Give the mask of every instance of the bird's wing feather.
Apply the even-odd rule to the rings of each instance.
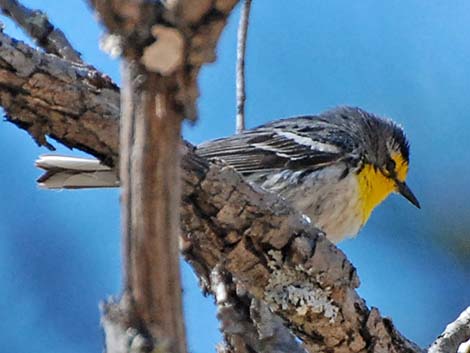
[[[269,172],[281,169],[297,170],[302,169],[317,169],[336,162],[345,157],[344,149],[338,144],[330,143],[331,139],[325,139],[323,133],[327,130],[328,124],[321,120],[311,120],[315,117],[301,117],[281,120],[252,130],[245,131],[241,134],[204,143],[198,146],[197,153],[207,158],[218,158],[223,160],[241,173]]]

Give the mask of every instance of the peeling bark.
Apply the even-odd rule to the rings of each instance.
[[[285,326],[282,320],[271,312],[269,308],[264,302],[252,298],[247,290],[240,283],[236,283],[227,271],[223,270],[223,266],[218,266],[211,272],[211,291],[215,296],[218,310],[217,314],[226,343],[218,347],[219,352],[231,352],[288,353],[305,353],[306,351]]]

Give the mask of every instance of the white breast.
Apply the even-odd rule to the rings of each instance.
[[[261,183],[262,187],[272,192],[278,193],[293,204],[295,208],[309,217],[316,226],[325,232],[330,241],[337,243],[347,237],[356,235],[362,226],[362,217],[359,196],[359,187],[357,179],[352,172],[340,180],[345,167],[343,163],[327,167],[313,173],[301,183],[296,183],[300,172],[285,171],[272,176]]]

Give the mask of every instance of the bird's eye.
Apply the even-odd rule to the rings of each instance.
[[[393,159],[389,159],[387,162],[386,167],[389,172],[393,172],[395,171],[396,163]]]

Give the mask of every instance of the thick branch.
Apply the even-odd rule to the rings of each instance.
[[[273,353],[305,353],[305,351],[291,333],[284,325],[281,319],[272,313],[264,302],[252,298],[242,285],[233,281],[229,273],[223,270],[223,266],[218,266],[211,272],[211,290],[214,294],[216,300],[218,311],[218,317],[221,323],[221,329],[224,335],[225,344],[219,345],[218,349],[219,353],[237,352],[238,353],[246,352]]]
[[[221,263],[256,299],[265,301],[304,342],[309,351],[352,352],[370,351],[419,352],[418,348],[399,334],[388,319],[382,318],[376,309],[369,310],[355,291],[358,281],[355,270],[342,253],[307,223],[288,205],[277,197],[249,186],[230,168],[221,164],[209,164],[195,155],[191,148],[185,151],[182,173],[184,180],[182,218],[184,233],[184,253],[203,281],[211,288],[210,273]],[[84,123],[82,111],[76,112],[74,106],[78,100],[81,107],[102,107],[107,105],[99,101],[103,91],[110,90],[117,96],[116,90],[95,85],[95,81],[83,78],[83,70],[60,61],[53,69],[37,70],[43,64],[36,55],[48,61],[49,57],[39,54],[27,57],[23,52],[31,49],[19,43],[20,50],[7,41],[1,52],[0,98],[8,113],[11,121],[24,128],[34,126],[33,136],[42,137],[47,134],[67,144],[90,151],[97,156],[112,161],[118,153],[117,144],[118,111],[101,119],[95,116]],[[51,98],[49,86],[31,84],[31,76],[37,76],[40,70],[46,82],[53,82],[55,90],[65,92],[80,90],[80,99],[68,100],[69,95]],[[76,81],[57,78],[76,77]],[[93,130],[93,139],[86,138]],[[16,74],[9,70],[15,66]],[[102,97],[105,103],[109,94]],[[34,107],[41,111],[32,113]],[[71,126],[76,129],[66,133]],[[108,128],[102,129],[104,123]]]
[[[0,7],[3,14],[11,18],[29,34],[34,41],[48,53],[54,54],[64,59],[78,63],[83,63],[79,52],[74,49],[61,30],[55,27],[48,19],[46,14],[38,10],[32,10],[26,7],[14,0],[0,0]]]
[[[152,350],[173,353],[187,353],[183,313],[182,290],[179,263],[179,213],[181,200],[179,171],[181,157],[179,153],[181,125],[184,118],[180,103],[174,93],[178,88],[184,90],[183,82],[178,81],[184,61],[184,39],[176,27],[159,25],[164,11],[159,2],[115,1],[96,1],[97,9],[111,33],[123,37],[123,93],[121,97],[122,110],[120,136],[120,176],[122,195],[121,207],[124,251],[125,290],[133,305],[129,314],[132,328],[139,328],[140,333],[147,336]],[[111,21],[119,17],[118,26]],[[132,17],[138,13],[137,23]],[[132,28],[130,37],[126,31]]]
[[[177,151],[180,144],[180,128],[182,117],[177,111],[171,92],[174,85],[154,73],[143,73],[140,65],[124,64],[123,122],[121,128],[121,147],[120,172],[122,192],[123,238],[125,250],[125,287],[135,304],[135,314],[144,327],[164,350],[175,353],[185,353],[186,349],[178,253],[180,188],[179,177],[179,165],[180,157]]]
[[[118,36],[124,61],[124,82],[122,98],[122,118],[120,146],[120,177],[122,189],[123,238],[125,246],[125,287],[136,308],[130,315],[139,321],[132,327],[139,327],[149,334],[151,341],[160,345],[160,349],[174,353],[186,353],[186,347],[179,267],[179,213],[181,200],[180,189],[180,144],[181,124],[185,116],[195,117],[196,96],[187,93],[197,91],[196,78],[200,67],[204,61],[195,65],[191,58],[191,48],[188,39],[194,37],[202,19],[212,21],[214,16],[207,15],[215,9],[213,2],[207,2],[202,12],[196,2],[174,1],[169,3],[126,0],[90,0],[111,35]],[[188,20],[183,14],[195,11],[200,14]],[[203,43],[207,48],[215,45],[217,38]],[[218,13],[218,17],[225,21],[226,14]],[[161,346],[165,339],[169,345]]]
[[[18,41],[14,40],[4,33],[0,33],[0,102],[7,115],[7,119],[30,133],[38,144],[54,148],[45,138],[48,136],[59,141],[70,148],[79,148],[110,164],[116,163],[118,155],[119,88],[106,76],[89,67],[74,64],[53,56],[44,54]]]
[[[296,334],[303,339],[308,350],[312,352],[328,350],[332,352],[360,352],[364,350],[377,351],[385,349],[390,352],[420,352],[419,348],[401,336],[390,321],[381,317],[377,309],[369,310],[355,290],[359,283],[355,270],[342,253],[322,235],[303,220],[302,216],[275,195],[265,193],[248,185],[229,167],[215,163],[201,169],[202,161],[188,152],[184,157],[183,174],[185,182],[183,216],[182,221],[186,247],[184,254],[200,276],[210,283],[210,271],[221,263],[236,278],[240,281],[255,298],[265,301],[274,312],[279,315]],[[189,171],[200,169],[197,175]]]

